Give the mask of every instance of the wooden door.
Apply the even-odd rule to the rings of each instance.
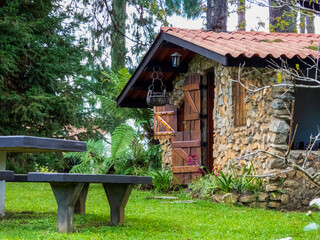
[[[200,90],[201,76],[200,74],[196,74],[191,76],[186,77],[185,82],[184,89],[185,97],[183,118],[184,130],[176,132],[173,136],[173,140],[172,145],[173,149],[172,154],[172,163],[173,167],[172,169],[175,179],[175,183],[183,184],[187,184],[190,180],[199,176],[198,170],[201,165],[201,122],[200,118],[201,104],[201,94]],[[196,160],[197,163],[193,165],[188,164],[190,157]]]
[[[170,138],[177,130],[177,107],[172,105],[166,105],[164,106],[155,106],[153,107],[154,127],[154,137],[155,139],[166,138]]]

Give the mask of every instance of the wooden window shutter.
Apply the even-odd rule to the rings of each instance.
[[[246,96],[245,89],[245,88],[241,86],[238,82],[234,82],[233,85],[233,90],[234,116],[234,125],[237,126],[242,126],[246,125],[246,108],[245,103],[244,101]]]
[[[172,137],[170,136],[177,131],[177,107],[172,105],[167,105],[163,106],[155,106],[153,107],[154,127],[154,138],[156,139]]]

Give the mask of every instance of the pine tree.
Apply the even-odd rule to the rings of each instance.
[[[121,69],[125,67],[125,63],[126,49],[125,42],[126,18],[127,20],[126,13],[126,0],[116,0],[112,1],[112,12],[110,16],[112,20],[111,27],[112,31],[111,38],[111,67],[112,71],[117,72]]]
[[[24,1],[5,1],[0,9],[0,109],[0,135],[7,135],[20,134],[53,137],[68,137],[69,130],[73,126],[79,127],[90,121],[90,113],[84,110],[84,99],[90,99],[90,91],[93,87],[86,78],[89,73],[82,61],[87,54],[85,50],[86,39],[77,39],[73,34],[75,23],[67,19],[67,15],[61,11],[58,1],[46,0],[26,0]]]
[[[246,18],[245,20],[246,12],[246,4],[245,0],[237,0],[238,10],[237,9],[238,19],[238,30],[243,31],[247,30],[246,29]]]
[[[217,32],[226,32],[227,30],[227,25],[228,7],[227,2],[229,1],[223,0],[207,0],[207,29],[210,30]]]
[[[273,32],[296,32],[297,30],[296,23],[297,25],[297,15],[295,11],[288,5],[278,6],[279,2],[276,0],[269,0],[269,21],[270,31]]]
[[[315,18],[313,14],[312,13],[308,13],[306,17],[306,25],[307,33],[315,33],[315,27],[314,20]]]
[[[173,14],[180,15],[190,18],[197,18],[202,14],[205,8],[201,0],[168,0],[164,1],[152,0],[115,0],[111,1],[101,0],[82,0],[81,3],[85,6],[84,10],[77,1],[73,1],[71,5],[82,16],[87,20],[87,27],[91,30],[93,46],[97,46],[106,57],[102,62],[111,62],[111,68],[115,73],[125,65],[129,68],[134,66],[148,49],[154,40],[157,33],[156,30],[158,24],[165,26],[169,25],[167,18]],[[131,43],[129,48],[125,45],[126,41]],[[130,13],[125,11],[130,8]],[[129,55],[134,56],[132,60]]]

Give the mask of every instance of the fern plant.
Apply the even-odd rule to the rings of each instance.
[[[117,108],[116,102],[116,98],[120,93],[130,77],[128,70],[122,68],[116,75],[113,71],[109,73],[103,72],[104,78],[102,82],[108,81],[105,94],[99,97],[101,104],[101,108],[100,117],[105,119],[108,126],[107,130],[111,133],[111,140],[109,144],[109,149],[100,141],[89,140],[87,143],[87,151],[83,153],[68,153],[65,157],[73,167],[71,172],[94,173],[123,174],[130,174],[136,172],[135,167],[141,173],[141,169],[145,169],[148,164],[149,159],[157,159],[153,163],[158,162],[159,156],[159,152],[153,151],[160,148],[155,147],[150,141],[146,141],[146,137],[153,140],[153,114],[152,110],[148,109]],[[134,126],[128,122],[133,122]],[[151,164],[155,166],[159,164]]]
[[[87,151],[83,152],[71,152],[67,153],[64,157],[65,160],[67,160],[67,164],[72,168],[69,172],[76,173],[89,173],[96,174],[103,173],[105,169],[102,169],[102,163],[106,161],[107,158],[108,160],[107,151],[107,147],[103,141],[101,140],[95,141],[91,139],[86,142],[87,144]]]
[[[110,133],[114,131],[116,127],[122,124],[126,124],[127,120],[132,119],[144,130],[146,134],[150,136],[149,139],[153,137],[152,133],[153,117],[153,110],[146,108],[118,108],[116,103],[116,99],[121,92],[124,87],[131,76],[127,69],[123,69],[119,70],[118,74],[111,71],[110,73],[104,72],[102,73],[104,77],[101,82],[108,82],[105,94],[100,96],[99,97],[101,104],[101,110],[105,115],[109,116],[108,121],[110,125],[109,129]]]
[[[112,132],[111,137],[111,154],[110,158],[106,159],[104,163],[104,167],[106,171],[118,174],[126,174],[134,172],[134,168],[144,168],[146,159],[150,159],[159,158],[159,154],[155,154],[156,158],[148,154],[155,149],[152,142],[145,139],[153,139],[153,113],[151,109],[123,108],[118,108],[116,102],[116,98],[120,93],[131,76],[127,69],[121,69],[117,74],[113,72],[103,72],[104,78],[102,82],[108,81],[106,94],[102,96],[99,96],[101,103],[101,110],[110,117],[109,120],[110,124],[109,131]],[[129,122],[133,122],[134,126],[130,125]],[[146,141],[146,145],[142,143]]]

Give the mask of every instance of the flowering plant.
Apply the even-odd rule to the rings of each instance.
[[[203,173],[204,175],[204,171],[203,169],[199,164],[197,161],[197,157],[196,159],[197,155],[195,154],[190,154],[188,155],[189,157],[187,164],[190,166],[197,166],[198,168],[196,172],[197,173],[202,175]]]

